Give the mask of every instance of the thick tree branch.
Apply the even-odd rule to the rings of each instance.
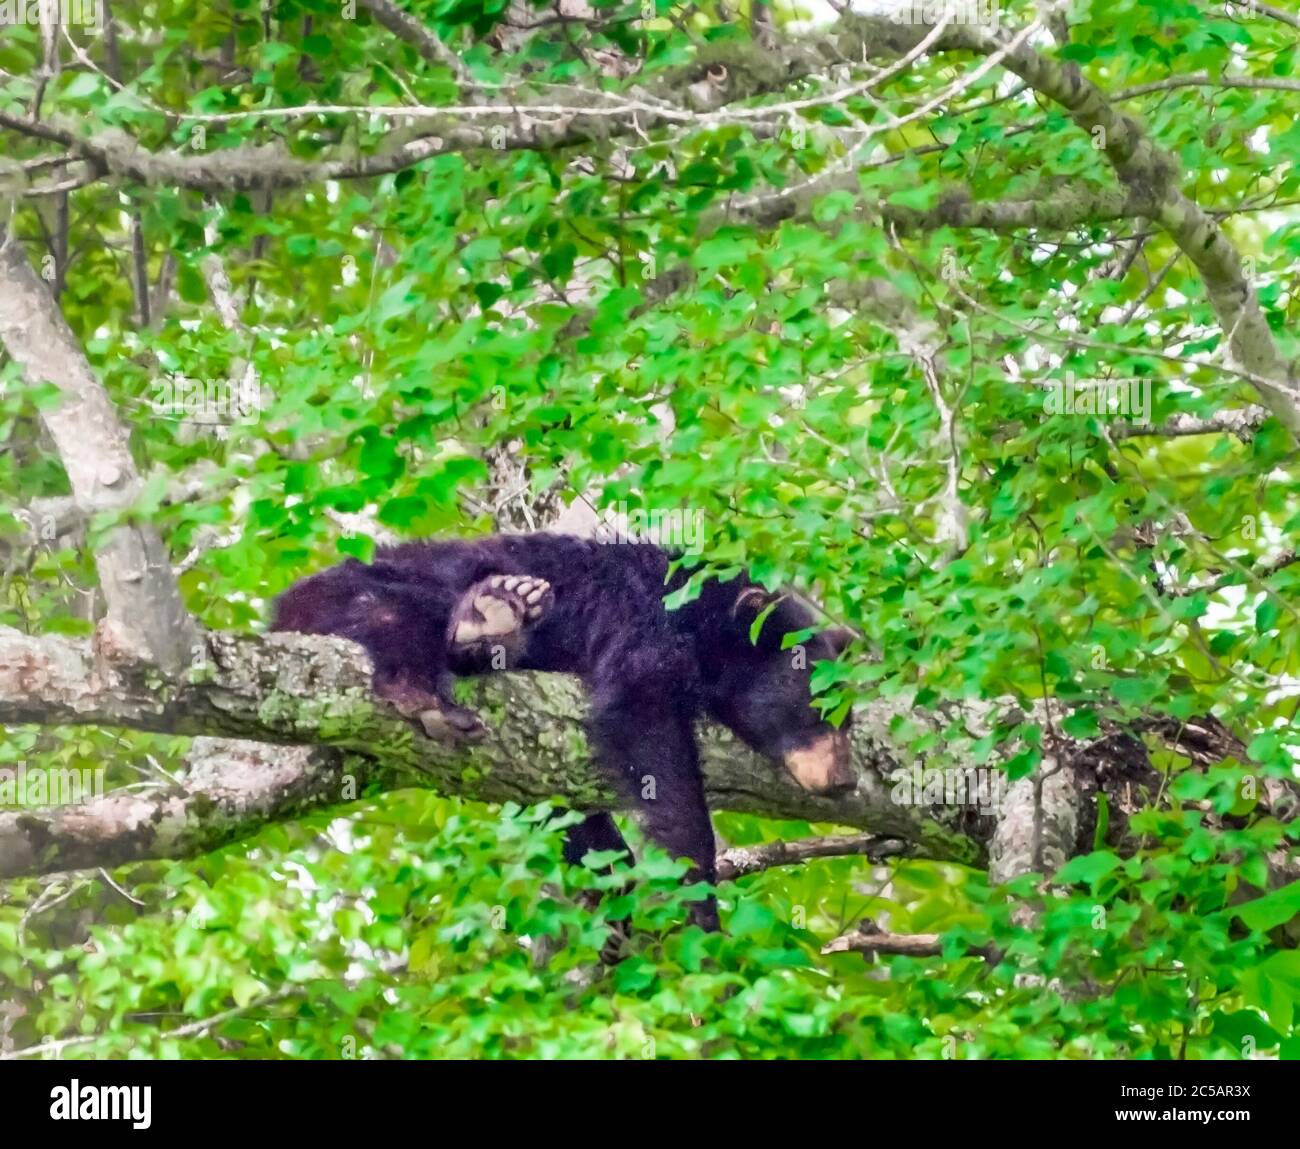
[[[1261,2],[1261,0],[1229,0],[1233,5],[1248,14],[1253,14],[1257,13],[1300,30],[1300,15],[1284,11]]]
[[[95,169],[111,176],[146,185],[222,192],[285,188],[332,179],[345,180],[388,174],[409,168],[432,156],[451,151],[485,147],[494,142],[488,126],[462,125],[441,137],[435,124],[426,123],[415,136],[393,133],[389,141],[374,152],[309,161],[292,156],[280,143],[249,145],[209,152],[149,152],[136,139],[117,129],[108,129],[83,137],[55,117],[40,125],[0,110],[0,127],[57,142],[75,151]],[[563,130],[548,134],[534,123],[505,139],[504,147],[560,147],[566,138]]]
[[[941,955],[943,947],[941,935],[932,933],[908,935],[885,932],[870,921],[864,921],[852,932],[836,937],[822,947],[822,954],[830,954],[852,952],[917,957],[931,957]]]
[[[999,885],[1025,873],[1052,874],[1076,853],[1085,804],[1090,798],[1086,787],[1068,759],[1045,758],[1034,774],[1013,784],[1006,795],[990,849],[989,877],[991,882]]]
[[[1100,190],[1077,187],[1061,189],[1051,195],[1024,201],[972,201],[957,190],[934,208],[921,211],[886,204],[881,210],[882,218],[900,232],[932,230],[943,227],[1011,232],[1026,229],[1065,230],[1146,216],[1150,206],[1141,195],[1132,191]]]
[[[179,788],[114,793],[74,806],[0,810],[0,878],[196,854],[254,834],[263,824],[350,802],[366,793],[413,785],[483,801],[532,803],[557,797],[583,809],[613,808],[617,802],[590,765],[584,734],[585,704],[575,683],[563,675],[497,674],[465,683],[468,700],[488,722],[489,735],[475,744],[435,742],[422,736],[370,692],[370,667],[363,649],[344,640],[291,634],[203,636],[206,658],[180,679],[165,680],[105,621],[91,642],[52,636],[34,637],[0,627],[0,723],[88,724],[201,736]],[[1114,840],[1121,843],[1127,813],[1156,795],[1163,782],[1135,735],[1112,730],[1090,743],[1055,738],[1065,769],[1053,772],[1049,763],[998,801],[996,792],[978,795],[968,777],[952,795],[929,790],[937,762],[964,764],[993,725],[1020,724],[1026,716],[993,703],[972,703],[959,715],[926,711],[903,698],[870,700],[856,708],[853,734],[857,790],[840,798],[815,797],[799,788],[778,766],[746,750],[724,731],[705,727],[700,746],[708,796],[713,808],[857,827],[864,835],[728,850],[722,856],[724,874],[734,877],[806,858],[854,853],[877,859],[897,854],[978,865],[993,857],[995,878],[1031,871],[1048,872],[1093,841],[1088,814],[1097,787],[1108,788]],[[1143,729],[1201,762],[1245,754],[1238,741],[1212,720],[1162,726],[1156,720]],[[918,758],[896,732],[930,731],[944,756]],[[1296,804],[1294,790],[1277,781],[1268,804],[1282,816]]]
[[[36,275],[15,238],[0,238],[0,340],[32,384],[44,381],[56,385],[62,401],[41,415],[64,465],[78,509],[86,516],[130,508],[143,486],[122,427],[107,393],[96,377],[49,291]],[[111,528],[94,544],[94,554],[109,613],[121,629],[141,641],[153,660],[167,673],[175,672],[187,663],[198,636],[182,602],[161,537],[148,525],[130,524]]]
[[[473,704],[492,726],[490,737],[475,745],[443,744],[424,738],[371,694],[369,666],[362,649],[341,640],[286,634],[258,637],[217,634],[206,635],[208,659],[180,680],[162,682],[106,624],[91,643],[51,636],[36,638],[0,628],[0,723],[91,724],[315,747],[282,752],[248,746],[201,747],[183,793],[115,794],[75,807],[0,812],[0,877],[149,858],[188,856],[254,832],[262,823],[352,799],[366,786],[421,785],[479,800],[531,803],[559,796],[590,810],[614,806],[613,797],[590,769],[583,735],[581,694],[568,678],[550,675],[500,675],[468,683]],[[893,712],[883,705],[879,713],[866,712],[854,730],[860,782],[855,794],[836,800],[808,795],[774,765],[742,748],[728,735],[711,729],[701,743],[709,795],[715,807],[856,826],[883,838],[905,842],[923,856],[980,864],[984,855],[980,832],[967,832],[962,808],[932,811],[892,801],[888,776],[900,763],[886,737]]]
[[[493,96],[454,108],[431,107],[262,109],[189,118],[203,125],[229,120],[331,114],[383,115],[415,126],[392,130],[373,152],[335,152],[311,161],[295,157],[280,140],[208,152],[192,150],[150,151],[135,137],[115,127],[86,128],[59,115],[29,116],[0,110],[0,127],[26,137],[53,143],[81,157],[95,172],[140,184],[218,192],[287,188],[330,180],[346,180],[394,173],[436,155],[477,150],[551,150],[643,134],[667,126],[703,127],[718,107],[779,91],[839,58],[832,42],[813,39],[788,43],[771,60],[757,61],[745,42],[714,45],[703,59],[644,78],[644,87],[620,95],[595,82],[548,89],[542,97],[524,87],[504,91],[492,89]],[[365,5],[391,30],[434,54],[428,30],[386,0],[373,0]],[[705,97],[695,95],[702,85],[689,82],[695,74],[707,71],[727,77],[719,87],[704,83]],[[689,106],[677,102],[684,88],[690,97]],[[462,82],[472,84],[462,67],[455,69]]]

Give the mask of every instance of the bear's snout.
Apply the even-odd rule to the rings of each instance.
[[[821,795],[840,794],[856,788],[857,780],[851,764],[850,744],[846,732],[832,731],[818,737],[810,744],[787,751],[784,756],[784,764],[796,781],[807,791]]]

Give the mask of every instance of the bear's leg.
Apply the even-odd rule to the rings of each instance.
[[[587,815],[584,821],[570,828],[567,834],[563,852],[565,861],[571,864],[579,864],[588,852],[622,851],[630,853],[627,845],[610,814],[601,812]]]
[[[684,882],[716,882],[716,844],[704,793],[690,711],[684,707],[664,703],[673,697],[674,687],[666,682],[659,690],[642,684],[619,699],[596,697],[591,727],[600,762],[616,777],[623,792],[632,800],[648,838],[677,858],[686,858],[693,863]],[[692,905],[691,921],[707,930],[720,929],[716,900],[711,896]]]
[[[620,851],[630,860],[631,852],[610,813],[601,812],[587,815],[583,822],[569,828],[562,855],[567,863],[577,865],[591,851]],[[601,962],[605,965],[615,965],[622,957],[631,932],[625,918],[609,921],[611,933],[601,950]],[[598,891],[585,891],[579,898],[579,903],[594,913],[599,908],[603,895]],[[619,892],[626,892],[627,887],[622,887]]]
[[[467,674],[509,669],[517,664],[522,655],[528,627],[540,619],[552,603],[553,595],[547,580],[525,575],[493,575],[477,583],[462,596],[453,610],[447,629],[447,646],[451,667],[456,673]]]

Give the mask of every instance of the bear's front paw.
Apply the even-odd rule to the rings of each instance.
[[[452,619],[451,634],[452,642],[458,647],[471,647],[500,642],[517,634],[526,626],[538,620],[550,606],[553,596],[549,582],[532,576],[518,575],[496,575],[483,580],[464,595]]]
[[[485,734],[486,728],[473,711],[456,705],[423,686],[411,683],[405,675],[377,680],[375,684],[376,693],[391,704],[396,711],[419,728],[430,738],[445,741],[477,740]]]

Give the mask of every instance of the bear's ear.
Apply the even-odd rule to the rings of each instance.
[[[732,617],[747,623],[752,622],[761,612],[781,598],[779,594],[772,593],[757,585],[750,585],[740,590],[731,608]]]
[[[846,626],[837,625],[822,633],[830,644],[835,657],[840,656],[857,637],[856,633]]]

